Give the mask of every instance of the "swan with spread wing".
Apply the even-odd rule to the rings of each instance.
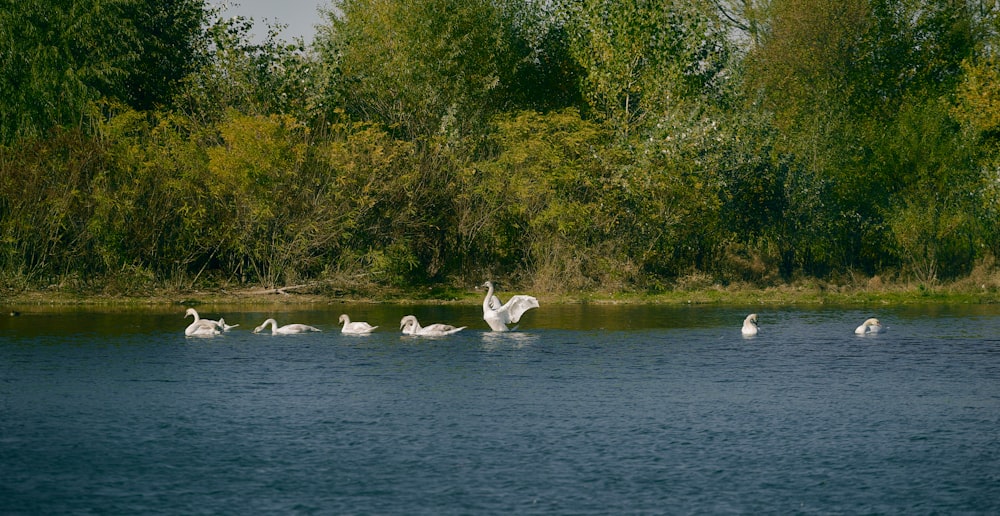
[[[510,298],[506,303],[502,303],[500,299],[494,294],[494,285],[491,281],[487,281],[481,286],[488,289],[483,302],[483,318],[493,331],[502,332],[509,330],[508,325],[517,323],[525,312],[533,308],[539,308],[539,303],[535,297],[527,295],[516,295]]]

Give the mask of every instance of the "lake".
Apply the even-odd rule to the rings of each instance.
[[[226,335],[206,338],[184,337],[184,308],[108,311],[31,311],[0,317],[0,512],[7,514],[237,514],[256,513],[348,514],[899,513],[1000,513],[1000,306],[840,308],[560,305],[529,311],[515,333],[489,334],[478,306],[334,305],[269,313],[198,306],[203,317],[241,324]],[[415,313],[424,325],[440,321],[470,328],[442,339],[400,336],[399,318]],[[251,330],[272,315],[281,323],[307,323],[325,330],[321,333],[288,336],[254,335]],[[340,313],[381,326],[369,336],[342,336],[336,321]],[[888,328],[880,335],[855,336],[854,327],[874,315]],[[746,339],[739,334],[743,318],[752,311],[759,313],[761,335]]]

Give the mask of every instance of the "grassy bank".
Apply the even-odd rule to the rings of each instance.
[[[886,283],[874,278],[859,284],[839,284],[815,281],[802,282],[762,288],[743,285],[697,284],[655,291],[621,291],[548,292],[524,288],[503,288],[499,294],[503,298],[516,293],[530,293],[544,304],[658,304],[669,305],[692,304],[749,306],[817,305],[875,306],[930,304],[1000,304],[1000,275],[995,275],[932,285],[905,283]],[[479,304],[484,293],[473,286],[441,285],[406,288],[369,287],[339,290],[323,283],[271,289],[259,288],[218,288],[198,290],[161,289],[145,294],[123,294],[53,288],[2,293],[1,307],[57,308],[74,306],[126,308],[214,305],[219,304],[249,306],[286,306],[295,307],[344,303],[457,304]]]

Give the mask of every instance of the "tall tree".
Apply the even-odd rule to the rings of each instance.
[[[182,79],[196,70],[199,64],[198,48],[203,42],[203,28],[210,13],[206,9],[205,0],[161,0],[136,2],[128,6],[124,15],[133,21],[139,40],[138,59],[131,68],[125,84],[124,100],[135,109],[145,110],[169,103],[180,87]]]
[[[715,17],[714,8],[704,2],[661,2],[642,0],[615,1],[607,0],[566,0],[560,3],[569,20],[571,51],[583,69],[583,92],[593,111],[613,126],[623,140],[627,140],[636,127],[657,122],[662,113],[671,110],[678,99],[702,94],[705,87],[719,71],[723,46],[722,26]]]
[[[0,141],[10,141],[20,135],[42,132],[55,125],[82,127],[95,114],[93,102],[103,99],[113,99],[143,110],[169,102],[181,79],[194,68],[195,50],[205,16],[204,0],[76,0],[64,1],[42,0],[4,0],[0,9],[0,88],[4,93],[0,103]]]
[[[462,132],[482,121],[502,103],[500,84],[508,80],[516,63],[511,62],[508,42],[509,26],[493,3],[486,0],[423,0],[416,2],[403,2],[396,0],[343,0],[330,13],[330,25],[322,29],[317,38],[316,46],[324,60],[335,65],[336,78],[332,85],[337,99],[351,115],[361,119],[380,122],[407,138],[452,131]]]
[[[226,118],[228,109],[234,109],[245,114],[289,114],[303,121],[309,119],[317,97],[314,92],[316,72],[311,69],[316,64],[311,54],[307,53],[301,41],[290,43],[281,40],[275,27],[270,27],[266,38],[259,43],[252,38],[253,21],[242,17],[227,18],[219,18],[206,27],[195,48],[195,70],[185,78],[175,99],[175,107],[206,124],[216,123]]]
[[[885,217],[892,197],[916,180],[914,170],[898,165],[899,143],[889,140],[907,131],[886,131],[896,123],[909,124],[911,119],[899,115],[920,104],[934,105],[937,97],[951,91],[960,77],[960,63],[973,50],[975,38],[965,2],[854,0],[832,3],[819,0],[774,0],[767,34],[749,56],[748,100],[771,114],[780,134],[775,146],[780,155],[792,156],[790,174],[786,183],[789,220],[795,220],[800,263],[816,272],[831,267],[862,267],[871,272],[892,253]],[[949,138],[945,123],[936,135],[944,149]]]
[[[106,0],[55,2],[44,0],[7,0],[0,12],[0,89],[4,92],[0,104],[0,140],[9,141],[21,135],[42,132],[55,125],[80,126],[85,123],[90,103],[106,96],[121,96],[129,73],[138,60],[139,34],[127,13],[134,5],[134,0]]]

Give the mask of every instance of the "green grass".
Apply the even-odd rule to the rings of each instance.
[[[1000,304],[1000,287],[994,282],[964,280],[956,282],[936,285],[876,283],[877,285],[851,286],[813,281],[765,288],[756,288],[744,285],[729,286],[713,285],[650,292],[635,290],[626,291],[542,292],[513,287],[499,293],[502,298],[521,292],[534,295],[543,303],[552,304],[592,303],[597,304],[648,304],[679,305],[684,304],[762,306],[816,305],[877,306],[931,304]],[[483,291],[470,286],[440,284],[410,288],[373,287],[369,289],[340,292],[323,289],[299,289],[283,293],[265,289],[216,288],[203,290],[163,289],[147,295],[120,295],[72,290],[26,290],[5,293],[0,308],[7,306],[63,307],[78,305],[108,308],[190,306],[217,304],[263,306],[328,304],[341,302],[475,304],[481,302]]]

